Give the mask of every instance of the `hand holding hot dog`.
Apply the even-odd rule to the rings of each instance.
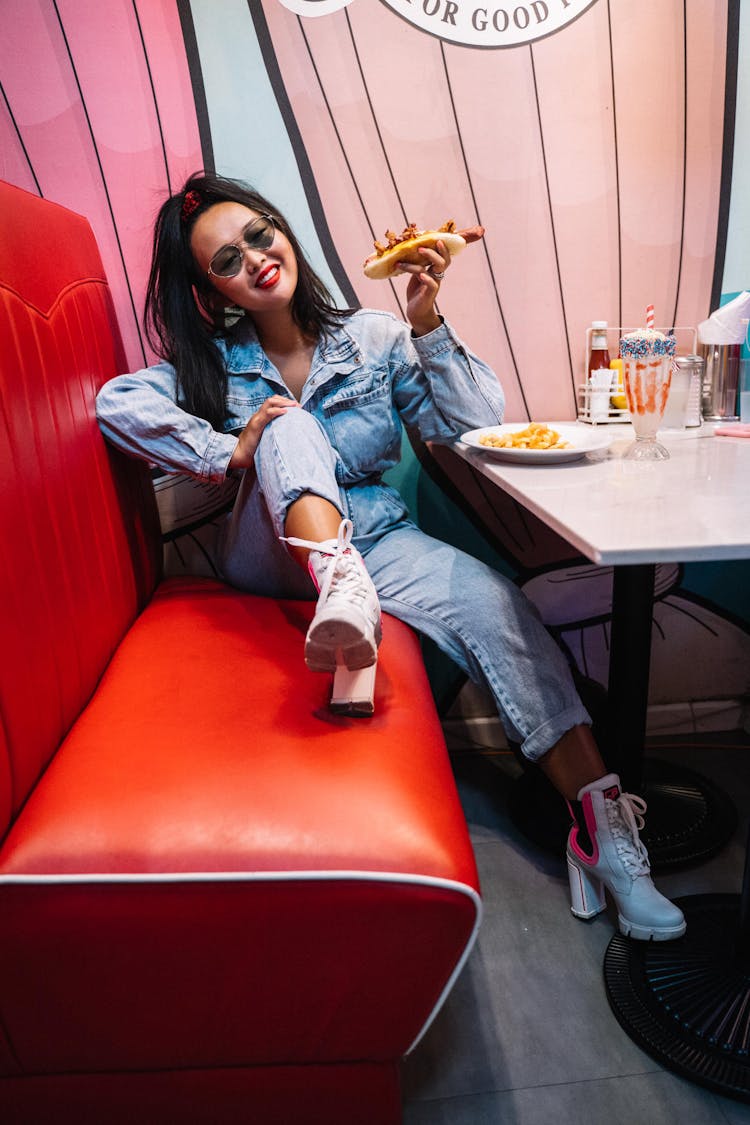
[[[407,226],[399,237],[390,229],[385,235],[386,243],[375,242],[375,253],[370,255],[365,261],[363,267],[366,276],[373,279],[385,279],[400,271],[404,263],[421,265],[423,260],[420,251],[424,248],[434,250],[438,241],[442,241],[450,257],[454,257],[464,249],[467,244],[481,239],[484,233],[484,227],[476,226],[460,231],[456,231],[454,220],[449,220],[438,229],[418,230],[415,223]]]
[[[484,227],[477,226],[458,232],[452,219],[439,228],[419,231],[414,223],[406,227],[400,237],[390,230],[385,233],[386,243],[375,242],[375,252],[366,259],[363,267],[366,276],[373,279],[385,279],[401,273],[411,274],[406,292],[406,315],[416,335],[423,335],[439,326],[440,320],[434,307],[440,284],[454,256],[462,251],[468,243],[477,241],[484,235]]]

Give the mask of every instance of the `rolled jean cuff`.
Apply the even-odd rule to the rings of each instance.
[[[522,753],[528,759],[536,763],[570,730],[577,725],[585,725],[590,726],[592,721],[590,716],[583,704],[579,701],[534,730],[521,744]]]
[[[315,495],[331,503],[339,512],[342,518],[346,518],[347,508],[342,499],[341,492],[337,489],[329,489],[316,483],[311,483],[307,485],[302,484],[286,493],[280,502],[276,497],[276,503],[271,511],[271,518],[278,537],[285,535],[285,524],[288,507],[303,495]]]
[[[347,512],[346,496],[337,479],[337,456],[316,418],[299,409],[271,422],[262,435],[254,460],[260,490],[264,498],[276,535],[283,535],[287,511],[290,505],[304,494],[312,494],[328,501],[344,516]]]

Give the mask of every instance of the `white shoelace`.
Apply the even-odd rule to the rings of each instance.
[[[326,564],[323,579],[319,589],[318,609],[323,609],[328,600],[342,595],[348,602],[354,599],[364,607],[369,593],[362,570],[350,549],[353,527],[352,521],[344,518],[339,526],[337,539],[320,542],[316,542],[294,537],[280,537],[293,546],[306,548],[317,553],[331,561]]]
[[[617,800],[605,799],[609,824],[618,854],[627,872],[633,876],[648,874],[650,870],[650,865],[647,851],[640,839],[638,830],[644,827],[644,815],[647,809],[646,801],[634,794],[621,793]]]

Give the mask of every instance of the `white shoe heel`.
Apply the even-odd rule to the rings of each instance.
[[[576,917],[583,919],[589,919],[601,913],[606,907],[605,889],[602,881],[583,868],[568,855],[567,860],[572,912]]]
[[[368,717],[374,714],[374,693],[377,662],[367,667],[353,671],[341,664],[337,665],[334,675],[330,705],[330,709],[333,713],[355,717]]]

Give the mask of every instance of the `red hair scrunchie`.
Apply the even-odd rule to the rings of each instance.
[[[181,219],[183,223],[200,207],[203,201],[200,193],[196,190],[190,190],[185,193],[181,210]]]

